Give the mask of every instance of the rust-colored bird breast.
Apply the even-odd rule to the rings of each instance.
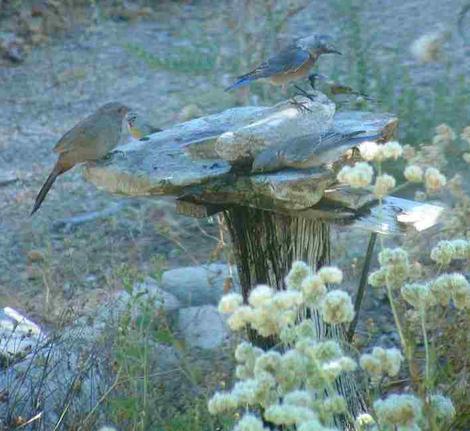
[[[315,62],[315,60],[310,57],[303,65],[298,68],[298,69],[282,73],[275,75],[270,78],[270,82],[275,85],[283,85],[291,81],[297,80],[303,78],[308,75]]]

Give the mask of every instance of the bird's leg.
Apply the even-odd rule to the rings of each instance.
[[[297,108],[299,112],[303,113],[306,112],[312,112],[307,106],[307,102],[304,101],[304,102],[296,100],[294,95],[290,100],[290,104],[291,104]]]
[[[300,93],[297,95],[301,95],[307,98],[312,101],[316,98],[316,95],[313,93],[309,93],[302,88],[297,85],[294,85],[294,88]]]
[[[316,79],[317,77],[315,73],[313,73],[307,77],[310,83],[311,88],[315,91],[316,90],[315,87]]]
[[[302,96],[312,101],[317,97],[313,94],[311,94],[306,91],[300,87],[294,84],[294,88],[296,88],[298,92],[298,93],[293,96],[290,101],[291,104],[297,107],[297,109],[301,112],[311,112],[311,111],[308,107],[308,102],[296,100],[295,96]]]

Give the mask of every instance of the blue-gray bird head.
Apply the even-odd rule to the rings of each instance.
[[[324,34],[314,34],[309,36],[302,38],[297,41],[297,45],[303,49],[309,51],[311,55],[317,55],[321,54],[332,53],[342,55],[333,44],[333,39],[331,36]]]

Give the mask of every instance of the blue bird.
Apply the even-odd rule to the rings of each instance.
[[[227,91],[247,85],[256,80],[264,79],[275,85],[281,85],[283,86],[289,82],[305,77],[322,54],[331,53],[342,55],[332,44],[332,37],[328,35],[316,34],[307,37],[298,39],[275,55],[262,63],[252,71],[248,73],[238,77],[236,81],[224,90]]]

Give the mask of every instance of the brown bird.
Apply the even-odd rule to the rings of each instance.
[[[62,137],[55,146],[54,150],[58,155],[58,159],[53,169],[36,198],[31,215],[35,213],[40,207],[47,194],[57,177],[72,168],[77,164],[85,162],[98,160],[102,158],[118,145],[121,136],[124,117],[129,110],[129,108],[122,104],[117,102],[112,102],[102,106],[98,110],[81,121],[64,135]]]

